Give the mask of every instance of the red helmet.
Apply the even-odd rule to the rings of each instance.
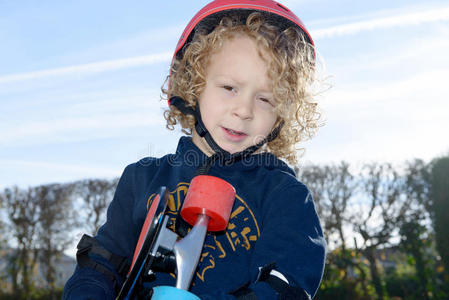
[[[297,27],[304,33],[309,43],[314,44],[312,38],[302,22],[293,12],[278,2],[271,0],[215,0],[203,7],[192,19],[188,24],[181,36],[177,44],[173,58],[182,53],[181,49],[185,46],[187,42],[191,40],[193,35],[194,29],[197,25],[210,17],[224,16],[227,12],[232,11],[240,13],[246,16],[255,11],[259,11],[266,14],[279,26],[281,30],[290,27]],[[219,24],[214,23],[212,27],[214,27]]]
[[[295,27],[304,33],[305,38],[310,44],[314,45],[312,38],[299,18],[286,7],[272,0],[214,0],[201,9],[192,19],[188,24],[180,38],[176,47],[173,59],[182,57],[183,52],[182,50],[188,43],[192,39],[195,27],[199,24],[207,30],[212,31],[219,23],[222,18],[231,12],[236,13],[244,19],[255,11],[260,12],[269,23],[274,24],[282,31],[290,27]],[[190,114],[196,117],[195,129],[200,136],[204,137],[211,148],[216,154],[211,157],[226,157],[230,161],[234,161],[248,155],[250,155],[266,143],[274,140],[279,133],[283,125],[283,121],[262,141],[236,154],[231,154],[224,150],[215,142],[202,121],[198,105],[194,108],[190,107],[186,104],[185,100],[175,95],[169,99],[169,105],[173,105],[184,114]],[[168,83],[170,86],[170,79]]]

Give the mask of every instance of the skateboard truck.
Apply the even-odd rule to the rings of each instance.
[[[206,175],[200,175],[193,178],[180,213],[182,218],[193,227],[183,239],[168,228],[169,217],[165,214],[168,198],[168,191],[163,187],[153,201],[148,212],[134,253],[133,262],[127,277],[116,299],[133,299],[137,293],[137,287],[141,282],[144,275],[159,271],[166,272],[176,272],[176,287],[160,286],[153,289],[152,299],[178,298],[183,299],[200,299],[188,291],[199,261],[207,231],[222,231],[226,229],[235,197],[235,189],[227,182],[217,177]]]
[[[209,217],[203,214],[198,216],[197,220],[194,226],[187,236],[175,243],[174,251],[176,259],[177,269],[177,277],[176,288],[181,289],[188,290],[202,251],[204,241],[207,231],[207,226],[209,222]]]

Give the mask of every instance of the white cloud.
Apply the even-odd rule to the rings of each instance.
[[[0,76],[0,84],[26,80],[45,78],[51,76],[59,76],[89,73],[95,73],[116,70],[140,66],[149,65],[162,62],[169,62],[171,59],[173,54],[170,52],[165,52],[149,55],[113,60],[85,64],[39,71]]]
[[[446,58],[449,48],[449,24],[441,24],[416,35],[411,39],[397,37],[396,44],[391,47],[378,49],[374,48],[362,51],[350,58],[339,59],[338,53],[328,63],[334,74],[334,87],[325,95],[321,102],[327,121],[326,126],[319,131],[317,136],[307,143],[306,159],[316,162],[345,160],[355,163],[371,161],[389,161],[400,162],[418,157],[427,161],[448,151],[449,142],[441,136],[442,129],[449,128],[449,103],[446,96],[449,92],[447,81],[449,77],[449,62]]]
[[[441,28],[441,32],[432,36],[428,36],[424,37],[420,35],[408,40],[401,40],[394,48],[388,51],[384,49],[373,49],[373,51],[368,53],[364,52],[352,57],[345,63],[341,63],[340,73],[357,70],[368,72],[382,70],[399,74],[406,68],[415,70],[434,69],[449,67],[449,59],[446,59],[447,53],[449,53],[449,22],[445,28]]]
[[[101,91],[96,90],[85,92],[81,91],[65,90],[49,96],[47,92],[38,97],[32,97],[28,99],[20,100],[21,106],[13,102],[5,104],[2,112],[8,117],[0,120],[0,145],[6,146],[33,145],[51,142],[85,141],[93,139],[122,135],[124,131],[134,128],[140,129],[161,128],[166,124],[161,111],[166,108],[166,102],[160,101],[160,91],[155,88],[144,88],[124,90],[119,88]]]
[[[2,129],[0,145],[7,146],[7,145],[32,144],[44,142],[48,139],[55,141],[57,136],[62,136],[65,141],[71,140],[88,139],[94,136],[101,136],[115,134],[120,134],[119,130],[137,127],[145,127],[156,126],[163,127],[164,121],[161,115],[157,114],[149,114],[145,112],[139,112],[137,113],[110,114],[96,115],[92,117],[85,116],[75,117],[65,117],[54,120],[41,120],[28,122],[22,125]]]
[[[441,7],[425,11],[402,14],[386,17],[376,18],[366,21],[355,22],[311,31],[312,36],[316,39],[330,38],[336,36],[355,34],[364,31],[403,26],[417,25],[430,22],[449,21],[449,7]],[[170,51],[142,56],[77,65],[66,67],[45,70],[0,76],[0,84],[33,79],[45,78],[51,76],[59,76],[90,73],[95,73],[153,64],[163,62],[170,62],[173,53]],[[306,0],[295,0],[288,2],[291,7]],[[177,28],[170,27],[166,32],[176,32]]]
[[[311,31],[311,35],[316,39],[329,38],[338,36],[354,34],[366,31],[396,27],[418,25],[433,22],[449,21],[449,7],[443,7],[441,8],[437,8],[425,11],[396,15],[387,17],[375,18],[370,20],[350,23]]]
[[[94,174],[98,173],[105,174],[102,176],[116,176],[118,170],[114,168],[85,166],[77,164],[76,165],[68,164],[55,163],[34,161],[14,160],[0,160],[0,164],[4,166],[11,166],[32,168],[49,169],[56,171],[61,171],[61,170],[83,174]]]
[[[10,174],[19,170],[25,172],[19,177],[17,177],[14,183],[22,187],[26,185],[33,185],[54,182],[61,182],[70,181],[83,178],[95,177],[112,178],[119,176],[123,168],[123,167],[112,168],[97,166],[78,164],[70,164],[57,162],[30,161],[13,159],[9,160],[2,159],[0,163],[5,170],[11,170]],[[0,189],[10,186],[10,178],[1,178]]]
[[[449,78],[449,69],[441,69],[439,70],[430,70],[416,74],[412,74],[404,78],[389,82],[378,82],[368,79],[361,84],[356,85],[352,84],[346,89],[336,87],[330,91],[325,101],[327,107],[330,108],[359,103],[381,103],[386,104],[387,101],[390,104],[395,101],[404,101],[410,105],[423,100],[422,98],[431,99],[435,102],[441,105],[445,104],[449,106],[449,102],[441,96],[446,94],[448,90],[446,78]]]
[[[359,102],[368,103],[378,103],[403,101],[408,104],[404,107],[409,108],[425,99],[432,99],[433,105],[427,107],[447,107],[448,103],[445,97],[449,92],[449,87],[446,83],[449,73],[449,62],[446,58],[449,50],[449,22],[447,25],[438,26],[438,30],[418,34],[412,38],[391,37],[398,41],[393,47],[386,47],[363,49],[353,56],[340,59],[337,53],[333,59],[328,62],[332,73],[336,75],[331,79],[337,82],[329,94],[325,103],[329,108],[344,105],[355,104]],[[439,110],[437,116],[445,111]]]
[[[375,79],[366,78],[364,82],[358,85],[350,84],[343,88],[337,86],[326,95],[322,104],[327,120],[326,126],[320,129],[317,136],[307,143],[306,159],[314,161],[332,161],[345,160],[355,163],[363,161],[403,161],[408,159],[419,158],[429,160],[441,154],[449,149],[449,142],[441,136],[445,128],[449,128],[449,103],[444,95],[449,94],[449,88],[446,83],[446,78],[449,78],[449,68],[437,70],[430,70],[406,76],[390,82],[376,82]]]

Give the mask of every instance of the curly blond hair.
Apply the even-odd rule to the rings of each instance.
[[[265,149],[280,158],[286,159],[291,164],[297,163],[297,150],[296,145],[300,142],[312,137],[318,127],[320,116],[311,88],[314,79],[315,59],[314,46],[309,43],[305,37],[303,32],[293,27],[280,31],[278,27],[267,22],[261,13],[253,12],[243,22],[238,15],[224,17],[210,34],[202,27],[197,28],[191,41],[183,50],[182,57],[175,57],[171,67],[171,72],[168,78],[169,84],[167,90],[162,86],[162,93],[165,100],[173,96],[182,97],[193,109],[197,104],[197,100],[205,87],[205,76],[210,56],[214,53],[218,52],[226,41],[238,35],[245,35],[252,39],[260,49],[259,54],[263,58],[262,53],[267,53],[269,57],[268,76],[272,83],[272,91],[277,104],[275,110],[278,116],[278,123],[283,120],[284,124],[277,138],[267,144]],[[173,130],[175,125],[179,123],[183,132],[190,135],[194,129],[195,120],[193,116],[183,114],[172,105],[164,113],[167,128]]]

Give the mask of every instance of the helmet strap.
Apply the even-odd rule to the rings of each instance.
[[[186,105],[187,102],[182,98],[177,96],[172,96],[169,101],[169,105],[173,105],[185,115],[189,114],[194,116],[196,120],[195,125],[195,129],[199,136],[204,138],[209,146],[215,153],[207,159],[204,163],[197,171],[197,175],[206,175],[215,161],[219,160],[222,164],[229,165],[246,157],[253,154],[265,144],[274,140],[278,135],[285,121],[281,121],[277,127],[272,130],[270,134],[261,141],[254,145],[249,147],[242,151],[232,154],[220,147],[214,140],[204,124],[202,120],[199,105],[196,105],[194,110],[191,106]]]

